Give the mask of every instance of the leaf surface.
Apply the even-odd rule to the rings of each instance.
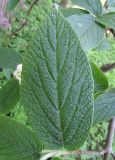
[[[17,80],[13,78],[14,79],[9,80],[0,90],[0,113],[5,113],[5,114],[9,113],[10,110],[13,109],[18,102],[20,97],[20,86],[18,80]]]
[[[12,10],[16,7],[19,2],[19,0],[9,0],[7,4],[7,10]]]
[[[32,130],[31,130],[19,123],[9,118],[4,116],[0,116],[0,159],[3,160],[38,160],[40,159],[41,145],[38,139],[35,135]]]
[[[7,68],[15,69],[17,65],[21,63],[21,59],[19,55],[12,49],[3,47],[0,47],[0,67]]]
[[[77,15],[73,14],[75,15],[68,16],[68,18],[67,18],[69,22],[78,35],[83,48],[84,48],[85,52],[86,51],[93,49],[99,45],[104,36],[104,31],[105,31],[104,27],[103,27],[100,25],[96,23],[96,21],[95,17],[92,16],[88,14]]]
[[[72,0],[73,3],[83,8],[84,8],[91,13],[95,15],[98,15],[102,13],[102,5],[100,0]]]
[[[94,104],[94,118],[93,123],[94,125],[101,122],[110,120],[111,119],[114,117],[115,117],[115,89],[109,89],[111,90],[107,90],[107,91],[96,98]]]
[[[115,12],[111,12],[104,14],[98,17],[98,20],[99,22],[107,27],[115,29]]]
[[[87,58],[80,44],[76,34],[73,30],[70,25],[60,13],[55,11],[50,15],[49,15],[45,22],[39,27],[31,46],[28,50],[25,59],[23,67],[22,80],[22,102],[28,115],[28,119],[40,138],[44,142],[46,147],[51,148],[64,148],[73,150],[79,148],[83,143],[88,134],[92,122],[93,106],[93,83],[92,79],[91,72]]]
[[[92,62],[90,62],[91,68],[92,69],[92,73],[94,81],[94,93],[97,93],[105,91],[108,87],[108,83],[107,79],[102,71]]]

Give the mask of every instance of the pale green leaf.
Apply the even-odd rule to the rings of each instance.
[[[107,27],[115,29],[115,12],[111,12],[104,14],[98,17],[98,20],[99,22]]]
[[[5,116],[2,116],[1,114],[0,119],[0,159],[3,160],[38,160],[40,159],[41,145],[38,139],[35,134],[34,134],[32,130],[31,130],[19,123]]]
[[[22,102],[24,106],[30,123],[35,130],[37,134],[48,148],[64,148],[73,150],[79,148],[83,143],[87,136],[92,122],[93,106],[93,83],[92,79],[91,72],[87,58],[81,47],[78,39],[75,32],[72,29],[70,25],[60,13],[55,11],[50,15],[49,15],[44,23],[39,27],[34,40],[30,43],[32,43],[27,51],[23,67],[22,80]]]
[[[115,0],[107,0],[108,2],[109,7],[115,7]]]
[[[89,51],[89,50],[93,49],[99,45],[101,41],[104,37],[104,33],[105,29],[104,27],[96,23],[96,21],[95,17],[92,16],[88,14],[84,14],[80,15],[72,15],[68,17],[68,20],[71,25],[78,35],[81,42],[82,46],[83,47],[85,51]]]
[[[63,8],[65,9],[60,9],[61,13],[65,16],[63,17],[68,17],[72,15],[77,15],[90,14],[85,10],[77,8]]]
[[[20,86],[18,80],[14,79],[12,79],[8,81],[0,90],[0,113],[9,113],[10,110],[13,109],[18,102],[20,97]]]
[[[107,51],[108,48],[109,50],[110,45],[107,39],[107,38],[104,37],[100,43],[95,49],[95,50],[100,51]]]
[[[102,13],[102,5],[100,0],[72,0],[73,3],[83,8],[84,8],[91,13],[95,15],[98,15]]]
[[[108,83],[107,79],[102,71],[92,62],[90,62],[91,67],[92,71],[92,73],[94,81],[94,92],[95,94],[98,93],[105,91],[108,87]]]
[[[6,6],[7,10],[12,10],[16,7],[19,2],[19,0],[8,0],[7,7]]]
[[[15,69],[17,65],[17,64],[21,63],[21,59],[19,55],[18,56],[18,52],[17,54],[13,49],[2,47],[0,47],[0,67],[6,68],[10,68]]]
[[[115,117],[115,89],[110,89],[112,90],[109,90],[99,96],[95,99],[94,106],[94,118],[93,123],[94,125],[101,122],[110,120],[111,118]]]

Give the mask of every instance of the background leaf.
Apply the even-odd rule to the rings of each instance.
[[[65,9],[60,9],[60,10],[64,16],[64,17],[68,17],[72,15],[76,15],[89,14],[86,10],[81,9],[77,8],[63,8]]]
[[[31,45],[26,54],[24,63],[23,67],[22,80],[22,102],[25,109],[27,113],[28,119],[38,135],[45,144],[45,147],[52,148],[64,148],[73,150],[79,148],[83,143],[88,134],[92,122],[93,106],[93,83],[89,63],[85,54],[82,49],[76,34],[72,29],[70,25],[64,18],[60,13],[53,12],[41,26],[39,26],[38,32],[35,36],[35,38]]]
[[[0,67],[6,68],[10,68],[15,69],[18,63],[19,65],[21,63],[21,59],[19,55],[12,49],[3,47],[0,47]]]
[[[93,123],[94,125],[101,122],[110,120],[111,118],[115,117],[115,89],[110,89],[112,90],[109,90],[104,93],[96,98],[94,104],[94,118]]]
[[[10,110],[13,109],[18,102],[20,97],[20,86],[18,80],[14,79],[12,79],[8,81],[0,90],[0,113],[5,113],[5,114],[9,113]]]
[[[115,0],[108,0],[108,3],[109,7],[115,7]]]
[[[102,5],[100,0],[72,0],[73,3],[83,8],[84,8],[91,13],[95,15],[98,15],[102,13]]]
[[[19,0],[9,0],[7,4],[7,8],[6,6],[7,10],[12,10],[16,7],[19,2]]]
[[[0,159],[3,160],[7,160],[5,159],[12,160],[38,160],[40,159],[41,145],[39,141],[35,135],[31,130],[19,123],[9,118],[4,116],[0,116]]]
[[[108,83],[107,79],[102,71],[92,62],[90,62],[91,68],[92,69],[92,73],[94,81],[94,93],[97,93],[105,91],[108,87]]]
[[[95,50],[100,51],[106,51],[110,46],[109,42],[108,42],[107,38],[104,37],[100,43],[95,49]]]
[[[78,35],[81,42],[82,46],[86,52],[87,51],[90,50],[98,46],[103,38],[104,37],[104,33],[105,29],[100,25],[96,23],[96,21],[95,17],[92,16],[88,14],[85,14],[81,15],[73,15],[68,17],[68,20],[71,25]]]
[[[115,12],[111,12],[104,14],[98,17],[98,20],[99,22],[107,27],[115,29]]]

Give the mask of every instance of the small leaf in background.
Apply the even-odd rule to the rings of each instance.
[[[60,9],[61,13],[65,16],[63,17],[67,17],[66,18],[72,15],[77,15],[90,14],[85,10],[77,8],[63,8],[65,9]]]
[[[16,53],[13,49],[2,47],[0,47],[0,67],[7,68],[16,69],[17,64],[20,64],[21,63],[21,59],[18,53]]]
[[[97,97],[94,102],[94,114],[93,123],[94,125],[101,122],[110,120],[111,118],[115,117],[115,89],[111,89],[109,90],[108,90],[104,93]]]
[[[25,126],[5,116],[2,116],[1,114],[0,119],[0,159],[3,160],[38,160],[40,159],[41,145],[38,139],[35,135],[32,130],[29,129]]]
[[[28,117],[29,122],[36,131],[37,134],[44,143],[46,148],[65,148],[69,150],[73,150],[79,148],[83,144],[85,140],[88,135],[90,127],[92,123],[93,107],[93,82],[90,68],[88,60],[81,46],[78,38],[76,34],[73,30],[71,26],[62,15],[61,13],[55,11],[50,15],[49,15],[42,25],[38,27],[38,32],[36,33],[35,38],[26,53],[26,54],[23,66],[22,77],[22,87],[21,91],[22,97],[22,103],[24,107]]]
[[[105,91],[108,87],[108,83],[107,79],[102,71],[92,62],[90,62],[91,67],[92,71],[92,73],[94,81],[94,92],[95,94],[98,93]]]
[[[98,19],[99,22],[107,27],[115,29],[115,12],[110,12],[99,16]]]
[[[107,0],[108,2],[109,7],[115,7],[115,0]]]
[[[9,111],[15,107],[19,100],[20,96],[20,86],[18,81],[17,80],[13,78],[14,79],[9,80],[0,90],[0,113],[5,113],[5,114],[9,113]]]
[[[100,43],[95,49],[95,50],[100,51],[104,51],[108,49],[109,49],[110,45],[107,39],[107,38],[104,37]]]
[[[6,7],[8,11],[12,10],[16,7],[19,2],[19,0],[8,0],[7,6]]]
[[[92,62],[90,62],[91,67],[92,71],[92,73],[94,81],[94,93],[97,93],[105,91],[108,87],[108,83],[107,79],[104,74],[101,70],[102,69],[100,69],[96,66],[97,65]]]
[[[99,45],[104,36],[104,34],[105,28],[100,25],[96,23],[96,21],[95,17],[92,16],[88,14],[83,14],[81,15],[72,15],[67,17],[69,18],[67,18],[69,22],[78,35],[81,42],[81,44],[85,51],[89,51],[89,50],[93,49]]]
[[[91,13],[95,15],[98,15],[102,13],[102,5],[100,0],[72,0],[73,3],[85,9]]]

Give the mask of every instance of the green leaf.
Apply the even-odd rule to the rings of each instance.
[[[99,22],[107,27],[115,29],[115,12],[111,12],[104,14],[98,17],[98,20]]]
[[[0,113],[9,113],[10,110],[13,109],[18,102],[20,97],[20,87],[19,82],[15,79],[14,78],[10,80],[0,89]]]
[[[107,38],[104,37],[100,43],[95,49],[95,50],[100,51],[106,51],[110,46],[108,41]]]
[[[41,145],[38,139],[35,135],[32,130],[31,130],[19,123],[9,118],[4,116],[0,116],[0,159],[3,160],[38,160],[40,159]]]
[[[108,87],[108,83],[107,79],[102,71],[92,62],[90,62],[91,67],[92,71],[92,73],[94,81],[94,92],[95,94],[101,92],[105,91]]]
[[[72,0],[73,3],[83,8],[84,8],[91,13],[95,15],[98,15],[102,13],[102,5],[100,0]]]
[[[70,25],[62,15],[55,11],[47,17],[46,21],[39,27],[34,40],[30,46],[26,54],[25,59],[23,66],[22,79],[22,102],[27,114],[28,118],[32,127],[36,130],[37,134],[40,138],[45,143],[45,147],[50,148],[64,148],[73,150],[79,148],[83,143],[87,136],[92,122],[93,106],[93,82],[89,65],[87,58],[80,45],[79,40]]]
[[[9,0],[6,7],[8,11],[11,10],[12,10],[16,7],[19,2],[19,0]]]
[[[104,34],[105,28],[100,25],[96,23],[96,21],[95,17],[92,16],[88,14],[84,14],[82,15],[73,15],[68,17],[68,20],[71,25],[78,35],[81,42],[82,46],[83,47],[85,51],[89,51],[89,50],[93,49],[99,45],[104,36]]]
[[[61,13],[65,16],[63,17],[68,17],[72,15],[76,15],[89,14],[86,10],[81,9],[77,8],[63,8],[65,9],[60,9]]]
[[[0,67],[6,68],[10,68],[15,69],[18,63],[19,65],[21,63],[21,59],[19,55],[12,49],[3,47],[0,47]]]
[[[115,0],[108,0],[108,3],[109,7],[115,7]]]
[[[107,90],[107,91],[96,98],[94,104],[95,104],[94,107],[94,118],[93,123],[94,125],[101,122],[110,120],[111,118],[115,117],[115,89],[110,89],[112,90]]]

